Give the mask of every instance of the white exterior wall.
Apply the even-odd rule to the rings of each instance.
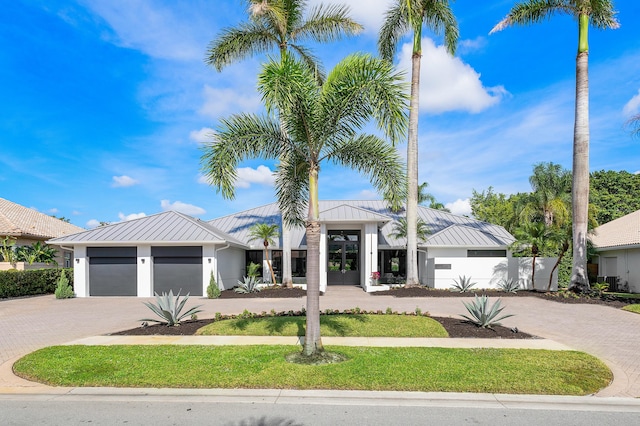
[[[151,254],[151,245],[139,245],[137,248],[137,297],[151,297],[154,295],[152,290],[153,276],[153,268]]]
[[[244,250],[236,248],[230,247],[226,249],[220,249],[216,251],[217,256],[216,260],[217,268],[217,273],[214,271],[219,288],[224,290],[233,288],[237,285],[237,281],[242,280],[245,266],[245,259]],[[209,277],[207,274],[207,286]]]
[[[378,230],[377,223],[365,223],[364,231],[360,248],[361,256],[364,255],[364,268],[361,268],[361,272],[364,276],[361,276],[361,285],[367,292],[372,291],[372,277],[371,279],[372,272],[377,271],[378,253]]]
[[[203,245],[203,249],[202,253],[203,257],[202,263],[203,269],[203,296],[207,297],[207,289],[210,279],[212,273],[215,279],[216,275],[215,273],[216,267],[216,245]],[[218,284],[219,288],[221,286]]]
[[[632,248],[632,249],[601,251],[599,258],[599,276],[603,276],[607,275],[618,276],[620,280],[620,285],[627,285],[630,293],[640,293],[640,249]],[[616,257],[616,270],[612,272],[606,270],[603,264],[605,258],[611,258]]]
[[[88,288],[89,276],[89,266],[88,259],[86,254],[87,250],[86,246],[74,246],[74,253],[74,291],[77,297],[87,297],[89,294]]]
[[[531,265],[532,257],[521,257],[519,258],[511,258],[509,264],[509,277],[514,279],[519,283],[521,288],[528,289],[533,289],[546,292],[549,285],[549,277],[552,269],[558,258],[536,258],[535,284],[533,287],[531,281],[532,269]],[[557,291],[557,268],[552,279],[551,291]]]

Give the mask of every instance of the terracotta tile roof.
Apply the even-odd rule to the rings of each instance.
[[[626,246],[640,246],[640,210],[634,212],[595,228],[591,237],[591,240],[595,247],[600,248],[604,248]]]
[[[35,237],[50,238],[84,231],[84,229],[23,206],[4,199],[0,197],[0,236],[31,237]]]

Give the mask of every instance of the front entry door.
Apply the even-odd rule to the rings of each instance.
[[[360,285],[360,257],[359,252],[360,242],[360,231],[329,231],[328,240],[328,252],[327,283],[330,285],[334,284],[341,285]]]

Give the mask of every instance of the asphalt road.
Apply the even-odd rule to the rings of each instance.
[[[346,400],[342,403],[325,402],[307,404],[302,397],[294,404],[260,402],[250,398],[243,402],[225,402],[219,398],[177,395],[149,396],[100,395],[0,395],[0,423],[5,426],[14,425],[212,425],[254,426],[377,425],[516,425],[609,426],[634,425],[640,423],[640,405],[632,403],[628,405],[579,403],[575,404],[550,404],[543,401],[532,401],[515,406],[499,406],[499,401],[488,403],[458,399],[417,403],[385,400],[362,402]]]

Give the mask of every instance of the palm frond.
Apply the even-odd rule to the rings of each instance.
[[[247,114],[239,114],[223,120],[213,136],[213,141],[204,145],[202,149],[203,153],[201,157],[201,169],[210,184],[216,187],[219,192],[226,198],[233,199],[235,194],[235,183],[237,176],[236,168],[242,160],[254,158],[276,158],[282,145],[287,143],[277,122],[270,118]]]
[[[279,42],[269,30],[259,23],[253,22],[240,24],[238,28],[226,28],[222,30],[222,34],[216,39],[211,42],[208,47],[205,62],[219,71],[229,64],[255,55],[266,53],[278,47]]]
[[[620,27],[620,24],[616,16],[618,12],[614,10],[613,2],[610,0],[590,0],[591,9],[590,18],[592,26],[601,29],[616,29]]]
[[[371,182],[375,188],[383,194],[383,198],[393,204],[402,202],[406,197],[406,171],[397,150],[388,143],[374,135],[360,135],[357,137],[334,145],[332,150],[329,154],[329,160],[369,176]]]
[[[422,23],[431,31],[438,35],[444,35],[445,46],[450,54],[455,54],[459,36],[459,30],[457,22],[448,0],[436,0],[432,1],[423,1],[422,18]]]
[[[309,196],[309,165],[305,158],[298,155],[294,150],[285,155],[281,155],[277,171],[275,187],[279,206],[281,212],[285,223],[292,226],[300,226],[304,224],[306,218],[305,213]]]
[[[557,13],[562,13],[575,16],[575,11],[571,1],[563,0],[529,0],[515,4],[505,18],[500,21],[490,32],[490,34],[500,31],[509,26],[518,25],[528,25],[538,23],[550,18]]]
[[[315,7],[311,10],[307,19],[298,27],[292,30],[292,39],[297,40],[305,38],[309,38],[318,42],[328,42],[338,40],[347,35],[357,35],[364,29],[362,25],[350,18],[350,11],[349,7],[342,5],[321,5]]]
[[[385,18],[379,34],[378,45],[378,51],[381,57],[386,60],[392,62],[401,37],[409,31],[411,27],[408,21],[408,16],[406,12],[406,1],[402,0],[396,0],[392,6],[385,12]]]

